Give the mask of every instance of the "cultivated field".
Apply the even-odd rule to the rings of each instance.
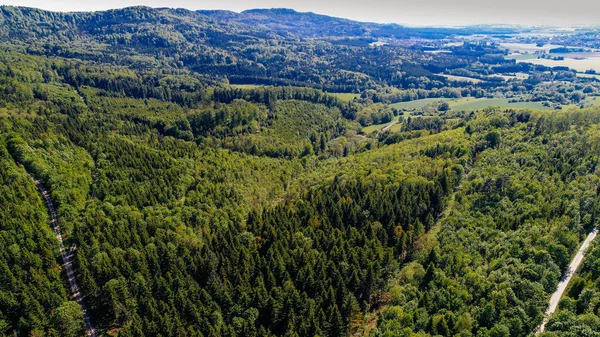
[[[500,43],[500,47],[509,50],[509,52],[518,52],[523,54],[525,53],[529,53],[531,54],[537,52],[548,52],[550,49],[564,47],[560,45],[555,45],[549,44],[539,47],[535,44],[519,43]]]
[[[440,75],[446,78],[450,81],[459,82],[469,82],[475,84],[483,82],[482,80],[476,78],[460,76],[450,75],[444,74],[442,74]]]
[[[248,84],[230,84],[230,87],[240,89],[253,89],[261,87],[264,87],[264,85]]]
[[[505,98],[490,99],[488,98],[464,98],[456,100],[453,100],[441,98],[429,98],[413,101],[396,103],[390,106],[400,109],[415,110],[421,109],[430,104],[435,103],[440,103],[445,101],[449,102],[450,106],[453,110],[466,111],[470,111],[479,110],[491,106],[498,106],[508,108],[519,108],[542,109],[547,110],[553,108],[544,106],[539,102],[525,102],[509,103],[509,99]]]
[[[355,99],[360,97],[360,94],[348,93],[328,93],[328,94],[336,97],[341,100],[346,101],[351,101]]]
[[[600,97],[588,97],[586,101],[586,105],[587,104],[594,106],[600,106]]]
[[[529,78],[529,74],[523,73],[517,73],[513,75],[503,74],[494,74],[490,76],[500,77],[507,81],[516,79],[517,80],[522,80],[527,79]]]
[[[427,99],[422,99],[404,102],[401,102],[390,105],[392,107],[398,109],[404,109],[409,110],[420,109],[426,106],[427,105],[438,102],[442,102],[447,100],[449,99],[439,98],[425,98]]]
[[[483,109],[487,107],[493,106],[497,106],[507,108],[527,108],[534,109],[549,110],[553,108],[544,106],[539,102],[523,102],[509,103],[509,99],[505,98],[496,98],[492,99],[486,98],[464,98],[455,101],[451,101],[450,105],[453,110],[466,111],[473,111]]]
[[[577,73],[577,77],[586,78],[594,78],[600,80],[600,75],[596,74],[589,74],[581,73]]]
[[[517,60],[517,62],[521,61],[537,59],[538,57],[538,55],[530,54],[524,54],[514,53],[516,54],[512,54],[505,56],[505,59],[513,60]]]
[[[579,72],[584,72],[587,70],[593,69],[600,72],[600,54],[595,57],[591,57],[583,59],[566,58],[563,60],[556,60],[536,58],[531,59],[519,60],[517,58],[517,62],[524,62],[542,65],[550,67],[555,67],[559,66],[568,67],[574,69]]]
[[[389,125],[392,122],[388,122],[388,123],[373,125],[366,127],[365,126],[362,130],[365,134],[369,134],[374,132],[375,131],[380,130]],[[397,122],[388,129],[393,132],[398,131],[400,131],[402,124]],[[397,121],[399,117],[395,117],[393,121]]]

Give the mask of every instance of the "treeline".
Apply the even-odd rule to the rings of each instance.
[[[277,78],[258,76],[245,76],[233,73],[231,75],[227,76],[228,82],[235,85],[254,85],[296,87],[301,87],[307,83],[296,79]],[[336,84],[329,84],[325,83],[319,84],[311,84],[310,87],[319,90],[329,92],[338,92],[343,93],[354,92],[360,89],[366,85],[370,87],[375,85],[370,81],[365,81],[368,83],[362,83],[364,80],[357,83],[349,80]]]
[[[56,99],[57,91],[50,94],[46,85],[62,83],[70,85],[77,91],[83,87],[90,87],[102,90],[104,95],[115,97],[128,97],[140,99],[155,99],[163,101],[173,102],[184,107],[191,107],[210,99],[207,90],[208,85],[213,85],[217,83],[208,79],[204,76],[180,70],[165,68],[155,71],[140,71],[112,65],[101,66],[85,63],[78,60],[50,59],[4,51],[0,55],[0,93],[2,100],[2,104],[31,101],[32,99],[51,100]]]
[[[153,128],[163,135],[170,136],[187,141],[193,141],[202,147],[223,148],[259,156],[267,156],[275,158],[294,158],[314,155],[335,156],[347,155],[359,151],[364,144],[360,144],[357,134],[359,125],[342,117],[338,107],[328,108],[324,105],[291,99],[271,101],[270,108],[263,104],[236,98],[232,103],[202,104],[193,109],[182,108],[178,105],[153,99],[146,100],[106,96],[104,92],[83,86],[80,91],[85,97],[91,110],[102,114],[112,115],[123,121],[132,122],[142,128]],[[339,146],[343,146],[342,152],[338,151]]]
[[[271,104],[272,109],[267,109],[263,106],[240,100],[228,105],[223,105],[215,109],[204,109],[188,117],[192,131],[196,135],[198,144],[214,147],[224,148],[255,155],[264,155],[275,158],[295,158],[315,155],[330,156],[339,156],[339,153],[334,153],[335,144],[331,143],[338,141],[343,137],[347,140],[343,153],[347,155],[358,150],[356,135],[351,135],[357,127],[340,116],[339,108],[328,108],[323,105],[294,100],[278,101]]]
[[[274,102],[280,100],[299,100],[311,102],[317,104],[322,104],[330,108],[335,107],[339,108],[344,117],[352,120],[356,118],[357,111],[360,105],[349,102],[340,101],[337,97],[324,93],[319,90],[307,88],[289,87],[268,87],[246,88],[236,88],[230,87],[222,88],[216,87],[213,92],[213,98],[216,102],[225,103],[230,103],[237,99],[243,99],[250,102],[264,104],[271,108]]]
[[[172,74],[167,71],[163,71],[139,73],[134,73],[130,70],[119,70],[107,71],[98,67],[90,67],[76,63],[72,64],[67,63],[54,69],[65,81],[76,89],[82,86],[88,86],[133,98],[144,99],[154,98],[160,100],[173,102],[186,107],[191,107],[207,98],[205,85],[201,83],[199,79],[184,73]]]
[[[361,98],[374,103],[379,103],[390,104],[429,98],[448,98],[452,99],[464,97],[474,97],[478,98],[485,97],[487,91],[482,88],[471,86],[460,88],[443,87],[435,90],[419,89],[397,90],[397,89],[373,90],[367,90],[361,94]]]
[[[401,131],[404,132],[423,130],[427,130],[431,133],[437,133],[441,132],[445,123],[443,119],[437,116],[433,117],[408,117],[402,125]]]
[[[391,122],[400,112],[396,109],[380,103],[370,105],[360,110],[357,115],[357,121],[363,126],[378,124],[382,124]]]

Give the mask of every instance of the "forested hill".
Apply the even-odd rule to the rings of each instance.
[[[387,85],[406,88],[441,88],[455,85],[442,76],[435,76],[432,72],[464,66],[480,60],[480,52],[470,55],[462,53],[456,57],[439,54],[428,54],[399,46],[373,47],[369,44],[382,37],[406,39],[421,37],[436,40],[454,35],[485,31],[485,27],[462,29],[428,28],[409,28],[400,26],[364,23],[283,9],[253,10],[240,13],[217,11],[192,11],[181,9],[138,7],[95,12],[59,13],[30,8],[3,6],[0,10],[0,42],[3,48],[38,55],[53,56],[112,64],[119,64],[137,70],[170,69],[177,71],[188,70],[215,81],[240,84],[284,85],[307,86],[334,92],[355,92]],[[503,60],[493,62],[511,64]]]
[[[577,78],[571,71],[510,63],[488,42],[460,45],[449,53],[426,53],[418,47],[368,45],[374,31],[386,27],[285,10],[254,10],[238,14],[138,7],[92,13],[57,13],[28,8],[0,7],[0,336],[81,337],[85,327],[81,307],[69,297],[67,278],[59,260],[59,246],[49,226],[48,211],[31,177],[40,181],[52,199],[65,244],[73,256],[73,270],[92,323],[101,336],[142,337],[408,336],[529,337],[542,320],[547,301],[580,241],[595,226],[600,215],[600,107],[592,105],[600,87],[594,78]],[[599,248],[594,249],[558,313],[548,324],[548,337],[599,336]],[[368,27],[361,36],[313,38],[315,25],[337,22],[328,34],[347,34],[344,27]],[[455,69],[458,75],[482,77],[481,82],[452,81],[435,73]],[[527,70],[529,77],[490,80],[487,75]],[[458,109],[460,103],[501,102],[505,107]],[[532,106],[551,110],[517,109],[516,100]]]
[[[301,37],[353,37],[376,38],[382,37],[391,38],[425,38],[438,39],[456,35],[463,35],[489,33],[502,34],[513,32],[517,29],[509,28],[478,27],[458,28],[424,28],[408,27],[397,24],[382,24],[356,21],[312,13],[298,12],[292,9],[280,8],[273,9],[253,9],[237,13],[229,11],[197,11],[203,14],[221,20],[227,20],[264,27],[283,34],[291,34]]]
[[[32,8],[23,7],[1,6],[0,11],[2,15],[2,32],[3,38],[23,39],[42,38],[51,36],[59,41],[75,39],[89,39],[107,42],[110,35],[123,37],[127,33],[145,32],[150,33],[164,33],[164,38],[173,43],[186,41],[196,42],[209,37],[211,33],[231,31],[233,35],[258,35],[272,38],[273,36],[267,35],[259,28],[232,22],[219,22],[197,12],[183,9],[158,9],[141,6],[94,12],[77,12],[65,13],[48,11]],[[30,39],[26,42],[35,42]]]
[[[238,13],[229,11],[209,10],[194,11],[183,9],[153,8],[140,6],[104,11],[90,12],[59,13],[23,7],[2,6],[2,12],[6,26],[13,37],[29,29],[45,34],[49,33],[82,34],[94,35],[112,30],[101,29],[102,26],[141,24],[158,21],[162,24],[173,24],[175,31],[183,32],[188,29],[199,28],[223,30],[235,33],[265,36],[265,32],[288,37],[372,37],[406,38],[411,37],[434,38],[442,38],[457,34],[464,35],[486,33],[504,34],[518,31],[513,28],[499,28],[480,26],[461,28],[416,28],[406,27],[396,24],[382,24],[363,22],[317,14],[300,12],[290,9],[253,9]],[[21,26],[26,24],[30,27]]]
[[[379,336],[528,336],[541,320],[549,296],[582,236],[596,224],[600,208],[598,167],[600,114],[596,108],[552,113],[495,109],[469,113],[446,111],[427,116],[398,116],[401,128],[368,136],[358,134],[361,129],[330,96],[307,88],[266,88],[244,89],[211,87],[189,93],[174,84],[188,75],[170,74],[170,85],[126,69],[10,52],[0,52],[0,157],[2,188],[0,203],[0,331],[9,335],[82,336],[82,312],[68,297],[44,207],[28,173],[43,181],[57,206],[57,214],[67,245],[77,247],[73,265],[93,323],[101,333],[113,336],[345,336],[349,334]],[[577,301],[577,309],[560,317],[583,316],[573,329],[594,330],[598,322],[588,317],[595,312],[600,294],[584,280],[596,277],[596,265],[589,265],[590,274],[577,285],[586,297]],[[571,328],[558,319],[548,325],[552,333]]]
[[[221,21],[225,20],[243,23],[266,28],[284,35],[294,35],[300,37],[364,37],[379,29],[381,25],[370,23],[365,23],[322,15],[311,13],[302,13],[289,9],[254,9],[239,13],[228,11],[198,11],[198,12]]]

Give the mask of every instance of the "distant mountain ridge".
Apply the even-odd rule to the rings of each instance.
[[[366,23],[309,12],[298,12],[292,9],[284,8],[275,8],[271,9],[254,9],[248,10],[238,13],[227,11],[197,11],[200,13],[221,20],[232,20],[236,22],[252,25],[257,25],[271,29],[281,34],[290,33],[304,37],[353,36],[362,36],[378,29],[380,25],[372,23]]]
[[[408,38],[412,37],[433,38],[441,38],[456,34],[461,35],[466,35],[474,33],[480,34],[491,33],[489,34],[514,33],[516,29],[508,27],[475,26],[460,28],[408,27],[393,23],[385,24],[355,21],[350,19],[341,18],[310,12],[300,12],[287,8],[272,8],[270,9],[250,9],[240,13],[224,10],[201,10],[197,12],[219,20],[229,20],[250,25],[256,25],[273,30],[281,34],[286,33],[292,33],[304,37],[345,37],[349,36],[364,37]]]
[[[436,39],[456,35],[491,33],[495,34],[516,32],[516,29],[508,27],[500,28],[477,26],[462,28],[421,28],[407,27],[396,24],[382,24],[358,21],[308,12],[298,12],[289,8],[251,9],[238,13],[225,10],[203,10],[193,11],[185,9],[157,8],[138,6],[94,12],[55,12],[26,7],[0,6],[0,34],[15,37],[27,32],[39,34],[64,33],[74,30],[73,34],[83,33],[92,35],[106,32],[105,29],[96,29],[100,26],[131,24],[162,24],[203,26],[215,24],[224,30],[229,31],[233,28],[244,31],[248,34],[253,35],[258,32],[263,36],[267,33],[288,37],[293,36],[304,38],[349,37],[393,38],[402,39],[414,37]]]
[[[155,8],[140,6],[96,12],[77,12],[63,13],[23,7],[0,6],[0,44],[3,49],[39,55],[125,66],[139,70],[173,69],[190,71],[219,82],[227,80],[235,84],[246,84],[306,86],[334,92],[354,92],[362,88],[372,88],[378,84],[385,85],[408,86],[422,76],[433,76],[432,70],[457,67],[469,60],[446,58],[442,55],[432,59],[430,54],[424,57],[417,51],[392,43],[385,47],[374,47],[370,43],[383,39],[440,39],[454,36],[481,33],[487,29],[499,33],[488,27],[460,28],[415,28],[392,24],[366,23],[312,13],[302,13],[289,9],[255,9],[238,13],[227,11],[193,11],[185,9]]]

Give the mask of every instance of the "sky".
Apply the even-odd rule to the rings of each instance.
[[[185,8],[193,10],[202,9],[225,9],[237,12],[252,8],[292,8],[298,11],[306,11],[363,21],[386,23],[396,23],[415,26],[457,26],[486,23],[502,24],[541,25],[570,26],[575,25],[600,25],[598,14],[600,10],[600,1],[596,0],[430,0],[372,0],[368,1],[348,0],[227,0],[214,1],[176,0],[78,0],[0,0],[0,4],[33,7],[56,11],[85,11],[100,10],[138,5],[157,7]]]

